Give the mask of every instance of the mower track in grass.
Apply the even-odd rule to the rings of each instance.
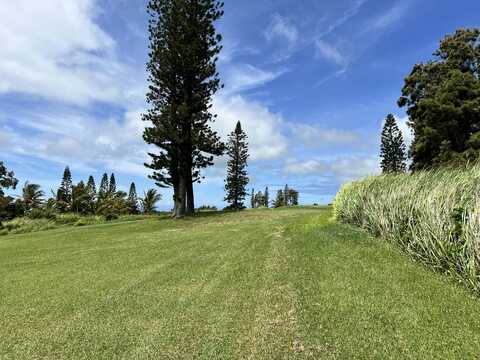
[[[273,210],[250,210],[237,213],[210,213],[179,221],[162,218],[76,228],[66,228],[0,238],[0,359],[376,359],[461,359],[478,358],[480,351],[480,300],[450,278],[432,272],[403,255],[397,248],[381,239],[374,239],[357,229],[336,223],[329,208],[299,208]]]

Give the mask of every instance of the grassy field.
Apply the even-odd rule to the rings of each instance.
[[[449,279],[414,263],[387,242],[371,238],[361,231],[333,222],[330,209],[299,208],[295,209],[246,211],[239,214],[203,214],[195,218],[176,222],[165,219],[154,219],[58,229],[23,235],[8,235],[0,238],[0,359],[351,359],[356,358],[375,359],[474,359],[480,355],[480,300]]]

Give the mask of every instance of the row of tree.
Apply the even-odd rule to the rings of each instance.
[[[442,166],[456,166],[478,160],[480,156],[480,28],[471,29],[459,29],[452,35],[447,35],[440,43],[439,49],[433,54],[434,58],[425,63],[416,64],[404,83],[398,105],[405,108],[409,118],[408,124],[413,131],[414,139],[407,156],[411,159],[410,170],[415,171]],[[382,135],[382,167],[385,172],[405,171],[406,148],[393,116],[389,114]]]
[[[56,192],[52,192],[52,197],[45,199],[45,193],[39,185],[27,182],[23,185],[21,196],[16,198],[5,195],[4,189],[15,189],[18,183],[13,172],[7,170],[4,164],[0,161],[0,220],[20,216],[35,209],[41,209],[55,211],[61,213],[73,212],[84,215],[96,214],[101,215],[110,215],[137,214],[141,213],[150,214],[155,212],[156,204],[161,198],[160,194],[154,189],[147,190],[142,198],[138,198],[135,183],[132,182],[128,193],[117,190],[114,173],[109,176],[105,173],[102,178],[98,192],[93,175],[86,182],[82,181],[74,185],[69,167],[65,168],[60,185]]]
[[[286,185],[284,190],[278,190],[276,199],[273,203],[274,208],[275,207],[290,206],[297,206],[299,203],[299,193],[296,189],[291,189]]]
[[[270,201],[269,189],[270,188],[266,187],[264,192],[260,191],[256,193],[254,189],[251,190],[250,201],[251,208],[268,207],[272,206],[275,208],[287,206],[295,206],[299,204],[299,193],[297,190],[289,188],[287,184],[284,190],[278,190],[277,193],[276,198]]]
[[[128,193],[117,189],[115,175],[112,173],[109,178],[107,173],[103,174],[98,190],[93,176],[89,176],[87,183],[81,180],[78,184],[74,185],[72,181],[72,176],[69,167],[66,167],[59,187],[54,198],[49,199],[48,203],[50,207],[54,207],[60,212],[73,212],[83,214],[99,214],[103,215],[110,214],[138,214],[141,212],[148,214],[155,212],[156,203],[161,199],[161,195],[155,190],[151,189],[144,193],[144,198],[138,198],[135,182],[131,183]]]

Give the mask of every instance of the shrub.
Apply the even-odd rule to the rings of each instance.
[[[4,228],[2,231],[1,235],[14,234],[19,234],[32,232],[46,230],[51,229],[56,227],[52,221],[45,219],[37,219],[33,220],[25,217],[23,218],[17,218],[13,220],[4,223]]]
[[[83,226],[90,225],[90,222],[86,219],[81,219],[77,221],[74,225],[75,226],[79,226],[77,227]]]
[[[54,209],[48,208],[45,209],[33,209],[25,214],[30,219],[41,219],[56,220],[57,216],[57,214]]]
[[[105,220],[107,221],[111,221],[119,219],[119,215],[115,213],[107,213],[105,216]]]
[[[197,211],[218,211],[217,207],[215,206],[205,205],[201,205],[203,206],[198,207]]]
[[[77,223],[78,221],[82,219],[82,216],[78,214],[72,213],[66,213],[68,214],[63,214],[57,217],[55,221],[56,224],[61,225],[69,225]]]
[[[480,290],[480,164],[466,168],[419,172],[414,174],[390,175],[372,177],[345,185],[336,196],[334,203],[335,216],[340,221],[362,227],[374,235],[383,237],[400,245],[402,249],[416,259],[438,270],[460,275],[461,279],[477,290]]]

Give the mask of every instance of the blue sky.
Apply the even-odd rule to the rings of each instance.
[[[471,0],[459,2],[431,0],[345,0],[328,1],[307,0],[225,0],[225,17],[217,25],[224,38],[224,49],[219,62],[219,69],[225,88],[215,96],[213,109],[219,115],[215,127],[224,138],[240,119],[249,136],[251,152],[249,168],[251,187],[261,191],[268,185],[272,193],[287,183],[300,191],[302,203],[328,203],[343,182],[378,172],[378,141],[383,119],[390,111],[396,115],[407,140],[411,139],[404,112],[396,106],[403,80],[415,63],[428,59],[442,37],[458,28],[479,26],[480,2]],[[141,192],[155,185],[147,178],[148,170],[143,167],[148,149],[141,139],[143,125],[139,116],[145,108],[146,75],[145,71],[148,49],[146,0],[18,0],[5,2],[0,9],[0,157],[22,182],[27,181],[41,184],[47,193],[57,187],[64,167],[69,164],[76,182],[93,174],[98,183],[103,172],[114,172],[121,187],[125,190],[133,180]],[[215,166],[205,172],[206,180],[196,187],[197,203],[222,206],[225,159],[218,158]],[[167,210],[171,205],[171,193],[162,189],[164,196],[160,207]]]

